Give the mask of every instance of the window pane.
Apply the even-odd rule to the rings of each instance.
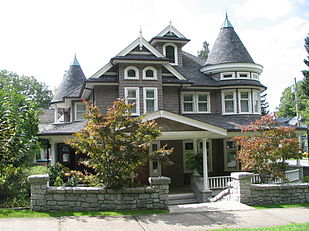
[[[193,103],[184,103],[184,112],[192,112],[193,110]]]
[[[234,76],[231,74],[225,74],[224,73],[223,78],[232,78]]]
[[[248,78],[248,74],[239,74],[239,77],[242,78]]]
[[[198,101],[207,101],[208,97],[207,96],[209,95],[205,94],[198,94]]]
[[[207,103],[198,103],[198,109],[199,111],[203,111],[206,112],[207,110]]]
[[[184,101],[193,101],[193,94],[185,94],[183,97]]]
[[[185,150],[193,150],[193,142],[189,142],[191,143],[185,143]]]
[[[225,112],[228,113],[234,112],[234,101],[225,101]]]
[[[249,97],[249,93],[247,92],[241,92],[240,95],[241,93],[241,98],[244,99],[248,99]]]
[[[233,92],[229,93],[231,92],[227,93],[224,94],[224,99],[233,99],[234,97],[234,96]]]
[[[146,100],[146,111],[149,112],[154,112],[154,100]]]
[[[78,110],[83,110],[84,112],[85,108],[85,105],[83,104],[77,103],[79,104],[76,104],[77,111]]]
[[[136,98],[136,90],[128,90],[128,96],[126,97],[131,98]]]
[[[154,92],[156,91],[152,90],[146,90],[146,98],[154,98],[155,97],[155,93]]]
[[[153,78],[154,76],[153,70],[147,70],[146,73],[146,77],[148,77]]]
[[[175,54],[174,49],[176,49],[172,46],[167,46],[165,47],[166,51],[166,57],[169,59],[171,63],[175,63]]]
[[[136,77],[136,71],[132,69],[129,69],[127,72],[127,76],[130,77]]]
[[[241,100],[240,104],[241,102],[241,112],[249,112],[249,101],[245,100]]]

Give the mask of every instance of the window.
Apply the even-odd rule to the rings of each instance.
[[[152,80],[157,79],[157,72],[155,68],[151,67],[145,67],[143,70],[143,79]]]
[[[158,110],[157,90],[157,88],[144,88],[144,113],[150,113]]]
[[[210,111],[210,93],[208,92],[183,92],[182,95],[182,112],[185,113],[209,113]]]
[[[239,90],[239,113],[250,113],[252,112],[251,107],[251,96],[250,91],[246,90]]]
[[[85,104],[81,102],[77,102],[76,104],[75,102],[75,121],[83,121],[84,119],[83,113],[84,114],[86,110],[86,108]]]
[[[184,173],[189,173],[193,172],[193,169],[188,166],[188,164],[185,164],[189,161],[187,160],[193,157],[192,156],[196,155],[196,148],[193,141],[185,141],[183,144],[183,155],[184,169]]]
[[[252,73],[251,76],[252,79],[259,80],[259,75],[256,73]]]
[[[130,104],[134,104],[134,107],[132,111],[131,110],[132,115],[138,115],[140,114],[139,103],[139,88],[137,87],[126,87],[125,90],[125,97],[128,103]]]
[[[260,94],[260,92],[256,90],[253,90],[253,113],[255,113],[260,114],[261,112]]]
[[[239,164],[236,158],[237,150],[236,142],[235,141],[231,141],[225,140],[224,145],[225,145],[224,149],[225,153],[224,157],[225,161],[225,171],[238,171],[239,169]]]
[[[221,80],[230,79],[234,79],[235,77],[235,73],[233,72],[226,72],[224,73],[220,73],[220,78]]]
[[[236,113],[236,91],[234,90],[230,90],[226,91],[222,91],[222,110],[223,114],[232,114]]]
[[[132,66],[129,66],[125,68],[124,71],[124,78],[127,79],[139,79],[139,71],[136,67]]]
[[[250,78],[250,73],[248,72],[237,72],[237,78],[247,79]]]
[[[161,176],[161,166],[160,161],[156,160],[150,160],[149,163],[149,175],[152,176]],[[150,146],[149,148],[149,152],[151,153],[156,151],[160,149],[160,141],[153,141]]]
[[[165,57],[169,59],[171,64],[178,64],[177,50],[177,46],[175,44],[171,43],[168,43],[163,46],[163,53]]]

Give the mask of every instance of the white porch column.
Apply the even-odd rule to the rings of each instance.
[[[51,142],[50,140],[50,152],[51,164],[55,164],[56,162],[56,144],[55,142]]]
[[[207,190],[209,190],[208,179],[208,173],[207,156],[207,139],[205,138],[202,139],[203,145],[203,181],[204,191]]]

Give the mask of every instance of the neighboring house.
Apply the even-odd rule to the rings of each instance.
[[[162,129],[162,134],[151,146],[151,152],[166,144],[175,149],[170,158],[174,164],[165,168],[155,161],[150,161],[144,177],[163,175],[171,178],[173,187],[190,184],[190,178],[193,172],[186,164],[186,152],[203,153],[204,159],[204,177],[227,175],[233,171],[237,171],[241,168],[235,157],[237,149],[234,142],[229,139],[240,133],[240,125],[245,125],[261,117],[260,93],[267,88],[260,83],[260,77],[263,67],[254,62],[226,16],[216,41],[206,61],[184,51],[183,48],[190,40],[171,25],[147,42],[141,35],[128,46],[115,56],[111,58],[109,62],[87,80],[76,58],[65,75],[51,104],[55,106],[55,116],[53,128],[39,132],[42,138],[48,139],[51,146],[51,155],[52,163],[59,162],[73,168],[79,168],[74,151],[64,143],[65,139],[84,126],[83,115],[85,108],[81,98],[89,99],[105,113],[107,108],[118,98],[126,98],[129,103],[136,103],[132,116],[146,115],[145,120],[155,120]]]

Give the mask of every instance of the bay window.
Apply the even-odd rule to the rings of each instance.
[[[236,110],[236,90],[225,90],[227,91],[222,91],[222,110],[223,114],[232,114],[237,113]]]
[[[251,107],[251,92],[248,90],[239,90],[239,113],[250,113],[252,112]]]

